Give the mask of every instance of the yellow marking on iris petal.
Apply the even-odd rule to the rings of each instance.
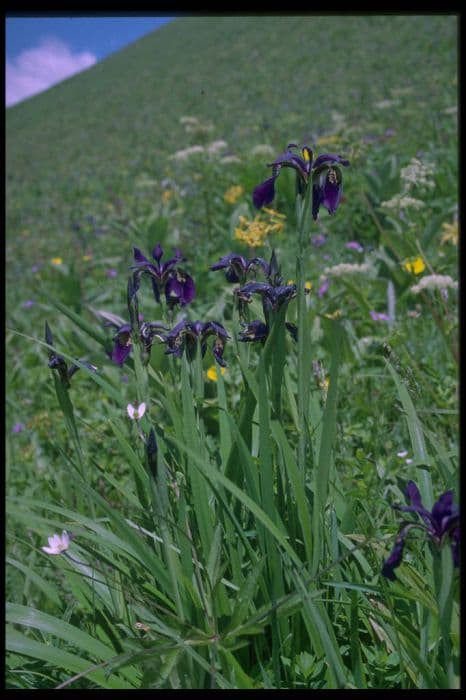
[[[303,147],[302,152],[303,157],[306,162],[308,162],[312,160],[312,150],[307,147]]]

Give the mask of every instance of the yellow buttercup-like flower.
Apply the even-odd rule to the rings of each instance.
[[[63,259],[60,257],[55,257],[51,259],[51,264],[54,265],[59,266],[63,264]]]
[[[229,188],[224,194],[224,201],[230,204],[234,204],[240,198],[244,191],[244,188],[240,185],[234,185]]]
[[[217,367],[216,365],[212,365],[207,371],[206,373],[209,380],[215,382],[218,380]],[[226,369],[224,367],[220,367],[222,376],[225,374]]]
[[[416,275],[421,274],[426,268],[425,263],[421,256],[406,259],[402,264],[403,269]]]

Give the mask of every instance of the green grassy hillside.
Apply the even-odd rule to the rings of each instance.
[[[331,129],[333,112],[341,113],[349,125],[365,123],[369,129],[378,102],[394,99],[391,90],[409,88],[409,97],[395,118],[390,108],[383,111],[386,127],[397,128],[397,148],[402,150],[408,141],[421,149],[426,148],[426,123],[436,122],[438,113],[456,102],[456,16],[339,16],[227,17],[182,17],[84,72],[6,111],[6,153],[8,270],[14,279],[23,248],[48,256],[56,252],[55,236],[66,246],[72,222],[88,213],[102,220],[109,205],[121,196],[123,207],[130,207],[136,177],[144,173],[159,177],[167,167],[166,155],[189,144],[179,117],[190,114],[215,125],[211,137],[225,139],[233,151],[243,153],[254,144],[266,142],[281,149],[288,139],[311,139]],[[22,239],[22,230],[29,230],[31,238]]]

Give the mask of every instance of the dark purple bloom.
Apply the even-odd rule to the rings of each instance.
[[[122,366],[129,355],[132,347],[131,328],[130,324],[125,323],[119,327],[114,337],[114,346],[111,355],[111,360],[117,364]]]
[[[252,294],[259,294],[270,310],[277,311],[285,303],[287,303],[296,296],[296,284],[274,286],[265,282],[250,282],[245,285],[235,290],[235,295],[243,301],[250,301]]]
[[[454,566],[459,567],[459,541],[460,537],[459,518],[459,507],[453,503],[453,494],[451,490],[442,494],[433,506],[432,511],[428,511],[422,504],[421,496],[417,486],[413,481],[409,481],[406,490],[407,501],[411,504],[406,506],[396,504],[391,507],[403,512],[418,513],[425,524],[413,521],[403,521],[399,531],[392,551],[382,567],[382,574],[391,580],[397,579],[393,570],[401,564],[406,537],[409,530],[417,527],[427,533],[429,540],[439,549],[449,540],[451,547]]]
[[[171,354],[180,358],[185,351],[189,361],[194,359],[197,347],[200,346],[202,357],[204,356],[207,348],[207,338],[212,335],[215,336],[212,348],[215,359],[221,367],[226,366],[223,356],[225,342],[229,337],[224,327],[220,324],[212,321],[204,322],[198,320],[194,322],[182,320],[167,334],[160,336],[161,340],[166,343],[167,347],[166,354]]]
[[[122,366],[128,357],[132,349],[133,341],[133,331],[130,323],[118,323],[111,319],[105,325],[112,325],[118,329],[113,338],[114,342],[113,350],[109,355],[111,360],[117,364]],[[144,322],[138,324],[139,339],[142,345],[148,360],[154,338],[163,339],[160,330],[165,328],[161,323],[155,322]]]
[[[238,340],[244,342],[257,342],[259,341],[264,342],[268,335],[269,329],[267,324],[259,320],[255,320],[247,324],[244,322],[240,324],[243,326],[244,330],[239,333]]]
[[[230,253],[224,256],[209,268],[213,271],[224,269],[225,271],[225,276],[228,282],[237,283],[245,283],[247,276],[252,270],[254,273],[258,266],[265,270],[268,268],[266,261],[260,257],[256,257],[248,261],[241,255],[234,253]]]
[[[349,166],[349,161],[336,154],[322,154],[313,161],[313,151],[307,146],[303,146],[299,155],[292,151],[298,148],[296,144],[289,144],[285,152],[267,166],[272,168],[272,176],[256,187],[253,192],[253,204],[258,209],[271,203],[275,196],[275,182],[282,167],[291,167],[296,171],[297,192],[302,195],[311,177],[313,177],[312,206],[313,219],[317,219],[320,206],[325,206],[331,215],[335,212],[341,199],[342,187],[342,174],[340,169],[337,165]]]
[[[134,248],[134,265],[130,268],[135,270],[133,280],[134,292],[138,291],[141,275],[145,273],[150,276],[155,300],[159,302],[162,288],[168,305],[173,306],[178,303],[183,307],[194,299],[195,293],[195,287],[193,279],[177,265],[184,260],[180,251],[175,250],[175,256],[165,262],[161,262],[164,252],[159,242],[153,249],[152,256],[155,262],[149,261],[138,248]]]

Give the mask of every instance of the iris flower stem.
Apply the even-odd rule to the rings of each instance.
[[[453,565],[451,553],[451,547],[444,546],[439,549],[433,547],[433,561],[434,585],[438,611],[440,640],[438,652],[440,656],[441,667],[446,671],[449,681],[450,687],[454,687],[454,671],[451,656],[451,640],[450,636],[453,605]]]
[[[304,475],[306,455],[309,406],[309,387],[311,363],[309,356],[309,349],[310,339],[309,324],[306,314],[305,283],[305,258],[308,241],[306,233],[309,217],[312,187],[312,177],[310,176],[304,195],[298,208],[298,254],[296,266],[297,290],[297,314],[298,336],[298,424],[299,428],[298,445],[298,465],[300,472]]]

